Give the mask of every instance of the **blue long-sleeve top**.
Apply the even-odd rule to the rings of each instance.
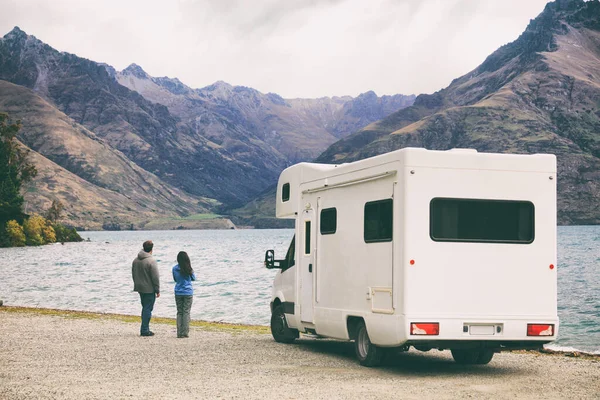
[[[172,268],[173,279],[176,283],[175,288],[175,295],[186,296],[193,295],[193,290],[192,281],[196,280],[195,272],[190,275],[183,275],[180,269],[179,263]]]

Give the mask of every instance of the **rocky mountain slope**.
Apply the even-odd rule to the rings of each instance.
[[[142,222],[164,216],[174,217],[205,212],[212,204],[210,200],[192,196],[163,182],[154,175],[142,169],[83,126],[76,123],[45,100],[27,88],[0,80],[0,109],[10,114],[11,118],[24,122],[18,138],[24,145],[33,150],[30,157],[38,171],[37,177],[26,186],[25,198],[28,212],[38,212],[48,209],[54,199],[60,200],[65,206],[65,222],[74,226],[90,229],[99,229],[105,224],[119,224],[125,226],[132,224],[138,228]]]
[[[171,113],[192,129],[214,142],[231,150],[235,143],[230,142],[232,126],[244,128],[237,133],[256,138],[285,158],[288,165],[301,161],[311,160],[339,138],[343,137],[402,108],[412,105],[415,96],[396,95],[379,97],[373,92],[364,93],[355,98],[349,96],[313,99],[285,99],[274,93],[264,94],[254,89],[241,86],[233,86],[221,81],[202,89],[193,89],[185,85],[177,79],[152,77],[136,64],[132,64],[120,73],[107,66],[108,71],[121,84],[141,94],[144,98],[167,107]]]
[[[260,192],[262,188],[272,183],[280,169],[286,165],[285,158],[271,151],[255,138],[237,132],[240,127],[231,127],[236,154],[232,153],[220,145],[211,141],[181,122],[162,105],[147,100],[138,93],[119,84],[102,65],[70,54],[58,52],[35,38],[16,28],[0,40],[0,78],[31,89],[54,105],[73,120],[93,132],[142,168],[157,175],[160,179],[180,188],[191,194],[219,199],[223,202],[238,202]]]
[[[491,55],[475,70],[453,81],[450,86],[431,95],[419,95],[412,106],[399,111],[335,143],[318,158],[318,162],[336,163],[357,160],[408,146],[442,150],[458,147],[471,148],[484,152],[529,153],[552,153],[557,155],[559,173],[558,186],[559,222],[563,224],[600,224],[600,2],[596,0],[585,2],[581,0],[560,0],[548,4],[543,12],[530,23],[526,30],[517,40],[502,47]]]

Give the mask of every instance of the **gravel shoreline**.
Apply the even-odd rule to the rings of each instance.
[[[377,369],[361,367],[354,358],[352,343],[304,338],[291,345],[276,344],[264,328],[208,323],[191,327],[189,339],[177,339],[175,327],[170,320],[163,319],[150,325],[156,336],[147,338],[139,337],[139,318],[120,316],[113,317],[90,313],[45,312],[41,310],[0,307],[0,399],[113,399],[136,398],[163,399],[399,399],[452,399],[456,398],[501,399],[517,398],[528,399],[600,399],[600,357],[567,357],[563,355],[522,352],[496,354],[491,364],[483,366],[461,366],[454,363],[448,351],[410,352],[397,355]]]

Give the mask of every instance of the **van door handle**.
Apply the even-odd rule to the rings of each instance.
[[[307,269],[309,269],[309,273],[312,273],[312,264],[309,264],[309,268]]]

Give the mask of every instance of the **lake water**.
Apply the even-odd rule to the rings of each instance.
[[[0,249],[0,298],[8,305],[93,311],[139,315],[141,309],[137,293],[132,292],[131,265],[144,240],[151,239],[155,242],[154,254],[159,266],[162,296],[156,301],[154,316],[174,317],[176,313],[171,272],[178,252],[183,250],[189,253],[198,278],[192,311],[192,319],[250,324],[268,325],[270,316],[269,304],[274,271],[265,269],[262,264],[265,249],[274,248],[277,256],[283,256],[293,235],[293,230],[223,230],[219,231],[175,231],[83,232],[81,237],[90,238],[90,242],[58,244],[34,248]],[[569,348],[600,353],[600,226],[588,227],[558,227],[558,310],[561,321],[559,340],[549,348],[562,349]]]

